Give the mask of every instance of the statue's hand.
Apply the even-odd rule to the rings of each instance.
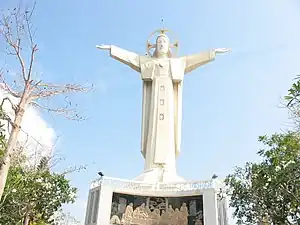
[[[224,53],[229,52],[232,50],[229,48],[216,48],[218,49],[214,49],[215,53]]]
[[[110,50],[111,49],[111,45],[96,45],[96,48],[103,50]]]

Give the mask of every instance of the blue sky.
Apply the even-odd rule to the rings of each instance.
[[[279,0],[256,0],[248,1],[230,0],[224,1],[220,0],[152,1],[115,0],[105,1],[51,0],[53,1],[38,1],[34,21],[37,32],[36,38],[41,47],[38,54],[36,72],[43,75],[45,80],[53,82],[65,82],[92,83],[96,88],[90,93],[77,95],[72,98],[79,106],[79,110],[90,119],[79,123],[41,114],[60,136],[57,151],[66,158],[57,169],[61,169],[71,165],[88,165],[86,172],[71,174],[72,183],[79,188],[79,204],[68,208],[81,219],[84,215],[84,203],[87,197],[90,181],[97,178],[97,171],[101,170],[108,176],[132,178],[141,173],[143,169],[143,159],[140,153],[141,105],[141,82],[137,73],[109,57],[107,52],[96,51],[95,44],[113,44],[144,55],[146,39],[153,30],[162,27],[161,18],[165,18],[163,26],[172,29],[180,41],[179,55],[194,53],[211,48],[227,47],[232,48],[232,52],[218,57],[215,61],[187,75],[184,82],[183,105],[183,135],[182,152],[178,161],[178,173],[187,179],[208,179],[215,173],[222,177],[231,172],[234,166],[243,164],[247,161],[257,160],[256,153],[260,147],[257,142],[257,136],[264,134],[270,134],[288,126],[288,117],[285,109],[280,108],[280,98],[285,95],[294,78],[300,71],[299,55],[300,49],[300,2],[296,0],[283,1]],[[0,9],[13,5],[15,1],[0,1]]]

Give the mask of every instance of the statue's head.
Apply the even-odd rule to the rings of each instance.
[[[183,203],[182,206],[186,207],[186,203]]]
[[[154,54],[154,56],[159,58],[160,57],[165,57],[165,56],[169,57],[171,56],[170,45],[170,41],[167,35],[163,34],[160,34],[156,39],[156,44]]]
[[[128,205],[132,207],[133,205],[133,203],[131,203]]]
[[[145,203],[142,203],[141,207],[145,207]]]
[[[172,33],[170,30],[166,29],[161,29],[153,31],[147,40],[147,55],[151,57],[162,58],[170,58],[177,54],[178,48],[178,42],[171,43],[171,41],[167,34],[168,33]],[[152,37],[155,35],[156,36],[155,43],[152,43],[151,38],[153,41]],[[175,49],[175,51],[172,50]]]

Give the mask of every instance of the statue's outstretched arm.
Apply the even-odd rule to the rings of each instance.
[[[222,48],[218,48],[216,49],[211,50],[203,52],[202,52],[198,54],[191,55],[184,57],[186,61],[185,73],[186,73],[190,72],[199,67],[215,59],[216,54],[226,53],[227,52],[232,50],[230,49]]]
[[[140,72],[140,56],[135,53],[128,51],[112,45],[96,45],[97,48],[103,50],[109,50],[110,52],[111,57],[119,61],[120,62],[125,64],[129,66],[138,72]]]

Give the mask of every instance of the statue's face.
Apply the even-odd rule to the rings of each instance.
[[[167,54],[169,51],[169,42],[168,38],[163,36],[159,36],[156,41],[156,50],[158,54]]]
[[[141,207],[145,207],[145,203],[142,203]]]

